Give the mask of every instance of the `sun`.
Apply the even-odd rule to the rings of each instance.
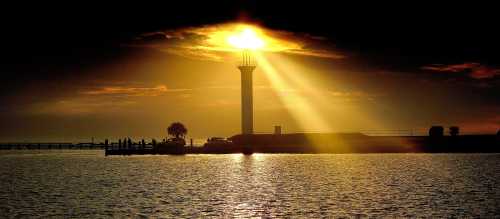
[[[227,38],[227,42],[234,47],[240,49],[247,49],[256,50],[264,47],[265,43],[263,39],[259,37],[257,33],[253,29],[249,27],[245,27],[245,28],[241,30],[241,32],[231,35]]]

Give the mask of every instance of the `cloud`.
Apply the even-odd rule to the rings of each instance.
[[[152,48],[172,54],[195,59],[222,61],[228,53],[238,51],[227,42],[228,37],[240,31],[245,28],[251,28],[255,30],[260,38],[264,39],[265,45],[261,50],[265,52],[274,52],[299,55],[325,58],[334,59],[340,59],[345,57],[333,49],[334,45],[330,43],[326,39],[322,37],[296,33],[259,27],[247,24],[233,23],[223,23],[225,24],[209,25],[198,27],[191,27],[147,33],[140,35],[132,42],[124,46]]]
[[[54,115],[74,115],[105,114],[130,113],[134,112],[139,109],[134,106],[150,103],[148,99],[142,97],[160,97],[170,93],[174,94],[169,98],[184,99],[190,98],[192,94],[189,91],[193,89],[173,89],[169,88],[165,85],[147,86],[140,82],[106,81],[107,82],[96,81],[97,84],[89,85],[75,90],[72,95],[62,96],[52,99],[32,103],[23,109],[24,113],[37,115],[41,114]]]
[[[422,69],[427,70],[445,72],[463,72],[463,71],[478,67],[481,64],[473,62],[467,62],[469,63],[457,64],[448,65],[438,64],[434,64],[427,66],[423,66]]]
[[[379,94],[369,93],[361,91],[345,91],[347,92],[341,91],[329,91],[329,94],[334,97],[339,98],[341,98],[346,101],[357,101],[362,100],[375,101],[376,98],[383,96],[386,96],[383,94]]]
[[[66,115],[79,115],[90,114],[100,112],[112,112],[114,113],[122,111],[126,108],[136,104],[135,101],[124,100],[120,101],[115,101],[108,99],[101,99],[91,98],[77,97],[77,98],[57,100],[57,101],[42,103],[35,104],[30,110],[31,113],[38,114]]]
[[[103,95],[124,96],[130,97],[141,96],[159,96],[165,93],[170,92],[179,92],[188,91],[191,89],[169,89],[164,85],[160,85],[153,87],[141,87],[119,86],[107,86],[103,87],[95,88],[91,90],[82,91],[81,94],[90,95]]]
[[[375,101],[376,98],[381,97],[386,95],[379,93],[370,93],[362,91],[344,91],[324,89],[310,88],[312,89],[301,89],[287,88],[287,89],[270,86],[254,86],[254,90],[258,91],[262,90],[266,92],[269,90],[275,91],[278,95],[283,96],[300,96],[304,97],[315,96],[324,96],[333,101],[340,101],[351,102],[364,100],[371,101]]]
[[[480,66],[476,68],[470,73],[470,75],[472,78],[481,79],[488,78],[492,78],[496,76],[500,75],[500,69],[489,68],[489,67],[484,66]]]
[[[206,103],[200,103],[200,106],[203,107],[216,107],[214,108],[223,107],[238,107],[240,106],[240,102],[239,101],[220,99],[216,100],[211,100],[210,102]]]
[[[438,72],[461,73],[467,73],[469,77],[476,79],[482,79],[493,78],[496,76],[500,75],[500,69],[487,66],[474,62],[464,62],[466,63],[446,65],[442,64],[434,64],[420,67],[422,68],[420,69],[433,71]]]

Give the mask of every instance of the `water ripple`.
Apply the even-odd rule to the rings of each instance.
[[[497,217],[500,213],[497,206],[500,201],[500,155],[472,154],[409,154],[309,155],[271,155],[257,154],[252,156],[228,155],[158,156],[104,157],[101,151],[52,151],[34,152],[0,152],[0,218],[37,217],[105,218],[110,217],[164,218],[181,217],[185,218],[200,217],[309,217],[313,218],[334,216],[341,217]]]

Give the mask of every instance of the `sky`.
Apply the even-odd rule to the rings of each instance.
[[[188,127],[188,138],[203,139],[212,136],[228,137],[240,133],[240,74],[237,68],[239,52],[226,46],[225,33],[242,24],[252,26],[268,44],[256,59],[257,67],[254,73],[254,131],[261,133],[272,132],[275,125],[281,125],[284,132],[367,132],[391,130],[411,130],[422,135],[431,125],[460,126],[462,133],[495,133],[500,127],[500,63],[497,53],[500,48],[495,7],[486,4],[446,3],[437,4],[413,3],[388,4],[376,3],[333,4],[322,1],[293,2],[243,1],[200,1],[131,4],[118,2],[102,4],[84,2],[5,5],[0,21],[2,25],[0,68],[2,83],[0,90],[0,141],[82,141],[124,138],[165,138],[168,124],[179,121]]]

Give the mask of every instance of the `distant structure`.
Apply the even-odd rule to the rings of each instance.
[[[444,128],[441,126],[432,126],[429,130],[429,136],[432,137],[442,137],[444,134]]]
[[[274,134],[277,135],[281,135],[282,133],[281,126],[274,126]]]
[[[452,126],[450,127],[449,128],[449,134],[452,136],[458,136],[459,132],[459,130],[460,130],[458,126]]]
[[[242,61],[238,67],[241,73],[241,92],[242,114],[242,134],[254,134],[253,127],[253,72],[256,67],[255,63],[251,60],[251,56],[249,50],[244,50],[242,53]]]

